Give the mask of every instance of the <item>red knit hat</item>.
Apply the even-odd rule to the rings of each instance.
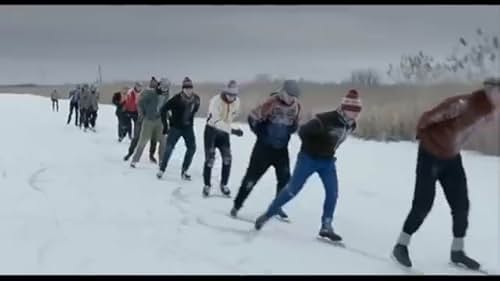
[[[362,108],[361,98],[360,100],[359,95],[359,94],[355,89],[351,89],[343,99],[341,105],[341,109],[344,111],[360,112]]]

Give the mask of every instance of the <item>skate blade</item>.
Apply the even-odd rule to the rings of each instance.
[[[488,275],[489,273],[485,270],[480,267],[479,269],[475,269],[467,267],[465,264],[461,263],[449,262],[450,265],[456,268],[464,270],[472,273],[473,272],[484,274]]]
[[[277,214],[276,219],[282,222],[289,223],[291,223],[291,220],[288,218],[283,218],[278,215]]]
[[[318,235],[317,238],[320,241],[325,242],[332,245],[340,247],[346,248],[346,246],[342,240],[336,241],[330,240],[329,238],[323,237]]]
[[[229,195],[219,194],[215,193],[217,194],[210,194],[207,196],[205,197],[216,197],[226,199],[231,198],[231,196]]]
[[[251,224],[255,224],[255,219],[247,218],[248,217],[237,216],[239,215],[235,216],[230,215],[232,214],[227,214],[229,217],[230,218],[234,220],[240,220],[238,221],[246,222]]]
[[[393,253],[391,253],[390,257],[396,264],[397,265],[402,268],[402,269],[407,271],[411,271],[412,267],[411,266],[407,266],[399,262],[396,257],[395,257]]]

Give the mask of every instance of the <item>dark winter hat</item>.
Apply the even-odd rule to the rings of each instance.
[[[193,84],[190,78],[189,77],[185,77],[182,83],[182,87],[183,89],[186,88],[193,88]]]
[[[298,98],[301,96],[301,91],[299,87],[297,82],[294,80],[285,80],[283,85],[282,90],[285,92],[289,95]]]
[[[159,85],[159,83],[153,76],[151,80],[150,79],[149,87],[154,89],[158,87]]]
[[[361,100],[359,96],[359,94],[355,89],[351,89],[343,99],[341,104],[341,108],[343,111],[360,112],[362,109],[362,105]]]

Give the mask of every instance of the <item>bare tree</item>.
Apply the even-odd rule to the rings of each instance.
[[[359,86],[371,87],[380,85],[380,80],[381,82],[380,76],[375,70],[369,69],[365,69],[363,70],[357,70],[352,72],[349,80],[348,83]]]
[[[396,80],[402,80],[402,82],[419,83],[423,83],[434,82],[449,78],[463,80],[472,80],[483,79],[495,70],[500,71],[500,44],[498,35],[494,36],[486,34],[479,27],[476,31],[476,36],[475,40],[468,41],[464,37],[460,37],[456,46],[452,50],[450,55],[443,61],[436,61],[432,56],[425,54],[421,51],[417,54],[402,56],[398,67],[390,64],[387,72],[388,76]]]

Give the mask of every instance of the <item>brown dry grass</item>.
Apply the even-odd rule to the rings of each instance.
[[[364,106],[356,135],[362,138],[383,141],[414,140],[416,122],[420,114],[445,98],[456,94],[470,92],[480,87],[480,83],[474,84],[456,84],[424,85],[415,86],[403,85],[382,86],[371,88],[357,88],[362,96]],[[302,99],[306,119],[313,113],[336,108],[344,94],[352,87],[348,85],[323,84],[308,82],[300,83],[304,93]],[[490,155],[500,155],[500,147],[499,130],[500,118],[497,114],[496,121],[477,131],[465,148],[475,150]],[[280,86],[280,82],[252,82],[240,85],[242,105],[242,114],[239,119],[244,121],[249,110],[272,91]],[[56,89],[65,96],[73,86],[63,85],[61,86],[14,87],[0,87],[0,92],[21,93],[32,93],[44,96],[49,96],[52,89]],[[202,101],[199,116],[205,116],[210,97],[214,95],[223,87],[223,83],[195,83],[195,90],[200,96]],[[123,83],[106,84],[101,87],[102,97],[102,103],[110,103],[113,92],[120,90],[124,86],[130,86],[134,84],[125,82]],[[180,91],[179,85],[174,85],[173,92]]]

